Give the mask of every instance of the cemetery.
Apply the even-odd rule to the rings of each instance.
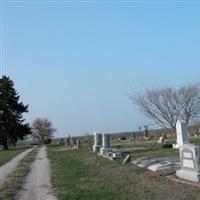
[[[49,144],[47,148],[48,157],[51,163],[51,181],[52,187],[56,191],[55,194],[58,199],[106,199],[117,199],[121,200],[126,199],[134,199],[138,200],[149,199],[186,199],[199,199],[200,193],[200,138],[195,136],[190,137],[189,130],[185,121],[178,120],[176,124],[177,134],[177,138],[167,136],[162,133],[152,139],[151,134],[145,131],[143,139],[141,135],[130,138],[126,136],[127,140],[120,140],[113,134],[95,132],[85,137],[73,137],[69,135],[69,137],[52,140],[52,144]],[[19,146],[18,148],[0,152],[0,163],[2,165],[31,147],[32,146]],[[24,168],[23,176],[16,182],[12,184],[7,183],[0,187],[0,191],[7,191],[1,193],[0,197],[7,197],[9,191],[13,195],[25,177],[25,174],[28,168]],[[26,156],[23,162],[31,162],[34,158],[27,160],[30,156]],[[30,154],[34,155],[39,151],[40,147]],[[18,197],[20,200],[20,193],[17,193]],[[3,157],[4,153],[7,156]]]
[[[1,118],[0,157],[0,199],[13,200],[41,199],[62,200],[73,200],[77,199],[84,200],[122,200],[127,199],[144,200],[149,200],[153,199],[160,200],[191,200],[196,200],[200,199],[200,131],[199,121],[193,124],[189,123],[192,117],[197,118],[200,111],[200,86],[190,85],[176,89],[172,88],[165,88],[156,90],[148,90],[141,97],[140,95],[132,99],[135,103],[155,121],[158,128],[149,129],[152,125],[144,124],[136,131],[116,133],[108,132],[92,132],[85,135],[62,135],[62,137],[54,137],[56,130],[48,118],[36,118],[31,125],[24,123],[23,113],[28,112],[28,106],[21,103],[14,88],[12,80],[4,75],[0,81],[1,88],[7,88],[9,84],[10,95],[6,89],[1,91],[0,95],[4,100],[2,106]],[[4,116],[4,112],[9,113],[10,121]]]
[[[0,200],[200,200],[200,84],[199,80],[200,68],[199,52],[200,48],[200,11],[200,0],[121,0],[0,0]]]
[[[59,199],[74,199],[78,198],[83,199],[136,199],[138,200],[147,199],[199,199],[200,191],[199,172],[200,166],[199,159],[199,153],[200,137],[188,137],[188,127],[184,121],[177,121],[177,139],[165,138],[162,143],[158,143],[158,140],[154,140],[148,139],[146,135],[144,140],[136,141],[136,139],[123,141],[113,140],[112,134],[98,133],[91,133],[92,143],[89,148],[85,142],[81,139],[81,146],[78,150],[71,148],[71,151],[57,153],[56,149],[62,148],[58,146],[49,146],[48,151],[49,157],[53,164],[53,172],[52,179],[53,187],[58,188],[59,192],[57,193]],[[58,160],[62,157],[62,161]]]

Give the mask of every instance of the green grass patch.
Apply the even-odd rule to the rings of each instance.
[[[89,152],[85,149],[73,150],[66,150],[62,147],[52,147],[48,146],[48,155],[50,159],[52,171],[51,178],[51,182],[59,200],[134,200],[149,200],[153,199],[160,200],[191,200],[189,199],[200,200],[200,192],[199,188],[189,186],[173,182],[164,177],[143,168],[139,168],[131,163],[123,166],[120,161],[116,161],[112,162],[95,154],[96,153]],[[155,151],[137,153],[134,157],[149,155],[156,157],[172,155],[177,155],[178,151],[171,149],[160,149]]]
[[[157,140],[141,140],[143,141],[136,140],[132,141],[126,140],[121,140],[120,142],[116,142],[112,143],[112,147],[115,148],[127,148],[144,147],[148,148],[150,147],[154,147],[154,148],[158,146],[162,146],[161,144],[157,144]],[[194,143],[196,145],[200,145],[200,137],[194,138],[196,137],[193,137],[189,139],[191,143]],[[176,144],[176,140],[174,139],[168,139],[165,141],[169,144]]]
[[[8,150],[7,150],[0,152],[0,166],[1,166],[16,156],[26,150],[28,150],[26,149],[32,147],[30,146],[18,146],[20,147],[15,147],[11,148]]]
[[[179,150],[178,150],[171,148],[164,148],[160,147],[160,148],[151,149],[144,151],[132,153],[131,154],[133,158],[138,158],[143,156],[147,156],[155,158],[158,157],[170,157],[175,156],[173,157],[177,156],[178,159],[179,155]]]
[[[14,200],[15,198],[15,196],[18,190],[21,189],[24,179],[28,173],[30,169],[31,164],[35,158],[36,154],[37,154],[38,148],[34,148],[24,159],[22,159],[17,167],[14,172],[10,174],[7,181],[2,184],[0,184],[0,199],[5,200]]]

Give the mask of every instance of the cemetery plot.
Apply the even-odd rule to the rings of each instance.
[[[75,150],[71,148],[66,151],[61,151],[62,147],[49,147],[49,157],[52,163],[52,182],[53,186],[57,192],[58,199],[91,199],[100,200],[119,199],[117,200],[128,199],[146,200],[155,199],[173,200],[180,199],[200,199],[200,191],[195,187],[200,184],[185,187],[183,179],[194,181],[199,181],[200,176],[199,147],[194,144],[200,144],[199,138],[192,139],[193,144],[190,144],[187,129],[183,121],[177,121],[177,128],[178,132],[177,144],[172,145],[176,141],[167,139],[165,135],[154,141],[146,138],[141,141],[134,140],[122,141],[115,140],[115,143],[111,143],[111,135],[107,134],[94,133],[94,142],[93,148],[87,148],[83,145],[80,149]],[[175,174],[177,175],[176,179],[182,184],[177,185],[177,181],[174,181]],[[171,174],[173,174],[173,178],[169,178]]]
[[[181,169],[179,170],[177,170],[176,175],[180,178],[185,179],[191,181],[199,182],[200,178],[200,150],[199,146],[197,146],[190,144],[188,144],[181,147],[180,152],[181,165]]]
[[[185,184],[178,184],[159,174],[146,169],[147,168],[140,168],[130,162],[125,165],[122,165],[122,160],[118,160],[113,162],[87,150],[87,148],[82,147],[81,149],[75,150],[72,149],[68,151],[54,151],[62,147],[48,147],[48,154],[51,161],[52,175],[51,180],[59,200],[66,199],[73,200],[78,199],[85,200],[89,200],[93,199],[98,200],[110,200],[114,199],[121,200],[127,199],[140,200],[150,200],[154,199],[159,200],[180,200],[191,199],[196,200],[200,199],[200,192],[199,188],[192,186],[186,187]],[[172,149],[166,149],[160,148],[160,149],[151,151],[131,153],[131,157],[135,160],[141,157],[150,157],[154,159],[162,157],[167,158],[173,156],[175,162],[179,155],[178,150]]]
[[[169,160],[163,160],[157,163],[158,164],[151,165],[147,168],[150,170],[155,172],[164,171],[169,171],[173,172],[178,169],[179,169],[180,165],[180,162],[176,161],[176,162]]]

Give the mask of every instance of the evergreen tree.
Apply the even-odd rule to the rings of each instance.
[[[28,124],[23,124],[24,120],[22,114],[26,112],[28,112],[28,105],[24,105],[22,102],[18,102],[20,97],[14,87],[14,83],[13,82],[9,77],[5,76],[3,76],[0,80],[0,142],[4,147],[4,149],[8,149],[8,143],[11,143],[15,145],[18,139],[22,139],[28,134],[30,134],[30,129]]]

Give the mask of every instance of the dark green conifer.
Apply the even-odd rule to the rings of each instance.
[[[24,124],[23,113],[28,112],[28,105],[24,105],[23,103],[19,101],[20,97],[14,87],[14,83],[13,82],[9,77],[5,76],[3,76],[0,80],[0,142],[4,147],[4,149],[8,149],[8,144],[12,144],[15,145],[18,139],[22,139],[28,134],[30,134],[30,129],[28,124]]]

